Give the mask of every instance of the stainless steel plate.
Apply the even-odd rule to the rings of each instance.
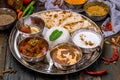
[[[101,50],[100,51],[96,51],[92,53],[88,54],[83,54],[82,60],[77,64],[74,68],[66,70],[60,70],[55,67],[49,57],[48,59],[49,54],[47,57],[46,55],[46,57],[43,61],[35,63],[31,63],[27,62],[21,58],[21,57],[18,51],[17,50],[17,42],[19,35],[19,31],[17,29],[17,25],[12,29],[9,39],[9,46],[13,56],[19,61],[17,62],[19,62],[26,67],[34,71],[45,74],[56,75],[61,75],[68,74],[80,71],[86,68],[92,64],[98,59],[101,54],[103,46],[103,41],[102,43],[100,47],[101,47]],[[97,29],[101,36],[102,36],[102,33],[98,26],[96,24],[86,17],[80,14],[83,18],[89,20],[91,24],[92,23],[96,28],[97,26]],[[35,13],[36,16],[36,14],[40,15],[38,14],[46,12],[48,11],[45,11],[41,12]]]

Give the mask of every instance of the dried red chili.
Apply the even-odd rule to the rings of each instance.
[[[107,69],[103,69],[105,70],[95,71],[93,71],[85,70],[87,74],[94,75],[101,75],[107,73]]]
[[[101,30],[102,29],[105,31],[113,31],[113,27],[111,22],[110,22],[105,25],[107,26],[101,26]]]
[[[113,30],[112,25],[112,23],[110,21],[108,24],[107,22],[106,29],[112,31]]]
[[[112,62],[118,60],[119,56],[118,49],[117,48],[113,48],[113,52],[114,52],[113,56],[110,58],[106,58],[102,57],[102,59],[108,62]]]

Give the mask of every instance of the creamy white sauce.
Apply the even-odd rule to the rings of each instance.
[[[99,38],[101,37],[96,34],[92,32],[88,31],[84,32],[86,31],[83,32],[80,32],[76,34],[73,38],[73,42],[78,46],[84,48],[93,48],[99,45],[100,45],[101,39]],[[87,45],[86,42],[91,42],[93,44],[91,45]],[[82,40],[81,37],[80,36],[82,36]]]

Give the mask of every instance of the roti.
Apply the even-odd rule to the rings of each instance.
[[[61,10],[52,10],[48,11],[44,11],[39,13],[39,16],[38,14],[35,16],[41,17],[45,22],[47,28],[55,27],[59,27],[58,26],[66,28],[69,32],[71,34],[75,31],[79,29],[84,28],[92,29],[98,32],[100,32],[97,26],[98,25],[93,24],[89,19],[82,15],[74,12]]]

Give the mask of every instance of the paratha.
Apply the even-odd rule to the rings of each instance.
[[[98,32],[100,32],[98,28],[97,26],[96,28],[96,25],[92,23],[89,19],[82,15],[74,12],[61,10],[49,10],[51,11],[47,11],[39,13],[39,16],[38,14],[35,16],[40,17],[45,21],[46,25],[47,28],[56,27],[60,26],[66,28],[70,33],[71,34],[75,31],[79,29],[84,28],[92,29]]]

